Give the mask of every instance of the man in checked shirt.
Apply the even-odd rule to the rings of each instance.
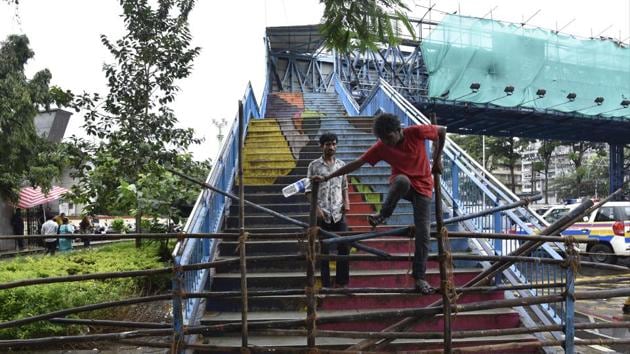
[[[320,183],[317,199],[318,205],[317,214],[318,226],[325,230],[333,232],[347,231],[347,225],[344,216],[349,209],[348,185],[346,176],[344,175]],[[319,139],[322,156],[309,164],[307,173],[307,177],[328,175],[346,164],[335,157],[338,139],[335,133],[328,132],[321,135]],[[335,287],[347,288],[349,281],[349,266],[348,261],[336,261]],[[320,267],[322,286],[331,287],[329,260],[322,260]],[[343,256],[349,255],[349,245],[339,243],[337,247],[338,255]],[[322,244],[321,254],[329,254],[328,246]],[[305,192],[310,202],[311,188],[309,184]]]

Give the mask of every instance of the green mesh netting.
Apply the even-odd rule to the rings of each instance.
[[[624,108],[620,102],[630,99],[630,49],[621,47],[609,40],[582,40],[541,29],[526,29],[518,25],[503,23],[491,20],[451,15],[447,15],[422,43],[422,52],[429,74],[429,96],[448,100],[488,103],[504,107],[525,107],[577,113],[592,116],[597,115],[630,119],[630,108]],[[504,92],[506,86],[514,86],[513,95],[507,96]],[[480,87],[477,92],[472,94],[471,83],[479,83]],[[536,92],[540,89],[547,90],[543,98],[538,98]],[[568,93],[576,93],[576,99],[571,102],[567,99]],[[604,102],[600,106],[594,102],[597,97],[604,97]]]

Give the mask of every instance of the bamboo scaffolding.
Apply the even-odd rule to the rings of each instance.
[[[418,317],[430,317],[443,312],[443,306],[433,306],[419,309],[392,309],[384,311],[343,315],[333,315],[325,317],[321,317],[317,319],[317,324],[322,324],[357,321],[379,320],[413,316]],[[564,295],[560,294],[533,297],[485,301],[451,306],[452,311],[459,313],[504,308],[550,303],[564,302]],[[579,292],[575,292],[575,299],[580,300],[595,299],[630,296],[630,288],[621,288],[623,289],[602,290]],[[255,329],[286,328],[290,328],[303,326],[304,320],[274,320],[250,323],[250,328]],[[231,322],[218,325],[206,326],[194,329],[189,329],[190,333],[208,334],[215,333],[233,332],[240,330],[240,323],[236,322]]]
[[[579,206],[540,232],[544,235],[554,235],[558,234],[579,219],[588,213],[600,207],[605,203],[621,193],[623,189],[619,189],[598,203],[594,205],[592,201],[588,200],[579,205]],[[508,268],[513,262],[497,261],[488,268],[466,283],[463,287],[470,287],[484,284],[497,274]],[[518,256],[529,253],[541,246],[545,242],[541,241],[527,241],[509,255]],[[411,317],[406,317],[400,321],[384,329],[383,332],[396,331],[416,323],[418,319]],[[379,340],[367,339],[348,348],[350,350],[365,350],[381,341]],[[380,344],[385,345],[391,341],[386,339]],[[439,305],[442,301],[439,301],[429,306]]]
[[[39,278],[22,280],[0,284],[0,290],[3,290],[25,286],[42,285],[54,283],[131,277],[142,276],[148,276],[172,273],[172,267],[156,269],[101,273],[97,273],[77,275],[59,277]],[[452,259],[463,260],[496,261],[501,261],[528,262],[542,264],[562,264],[563,260],[557,260],[548,258],[515,256],[493,256],[471,255],[453,255]],[[396,255],[392,256],[388,259],[367,255],[351,255],[347,256],[325,255],[318,255],[316,259],[321,260],[325,259],[334,260],[363,261],[405,261],[409,260],[409,256]],[[234,258],[210,262],[198,263],[182,266],[182,271],[213,268],[240,263],[240,258]],[[302,255],[285,255],[281,256],[251,256],[246,259],[250,262],[270,262],[301,260],[305,257]],[[595,263],[591,262],[582,261],[581,264],[604,269],[625,272],[630,272],[628,267]],[[431,255],[428,260],[438,260],[439,256]]]
[[[128,339],[133,338],[168,336],[172,333],[172,329],[149,329],[114,333],[73,336],[63,336],[13,340],[0,340],[0,348],[23,348],[53,344],[94,342],[99,341],[114,341],[120,343],[139,346],[156,347],[165,347],[170,348],[170,343],[144,341]],[[316,331],[319,335],[329,337],[352,338],[359,338],[366,336],[395,339],[399,338],[418,339],[440,339],[443,334],[436,332],[392,332],[388,333],[380,332],[334,331]],[[459,331],[453,332],[453,338],[463,338],[522,334],[537,332],[544,332],[556,330],[561,325],[540,326],[533,329],[524,328],[476,331]],[[620,322],[616,323],[577,323],[575,329],[582,329],[630,328],[630,322]],[[591,345],[626,344],[630,343],[630,339],[619,339],[604,339],[576,340],[576,345]],[[269,335],[304,335],[307,330],[277,330],[270,329],[255,331],[255,333]],[[252,353],[261,350],[265,352],[276,352],[281,348],[283,352],[308,352],[303,348],[269,347],[265,348],[251,348]],[[204,349],[222,348],[226,352],[238,352],[242,348],[218,347],[194,344],[183,344],[182,346],[189,349]],[[563,341],[533,341],[539,346],[560,346]],[[507,349],[516,347],[507,347],[503,344],[486,344],[481,348],[494,349]],[[457,352],[468,349],[481,347],[457,347]],[[427,353],[427,351],[405,351],[405,353]],[[324,349],[318,349],[318,352],[331,352]],[[185,330],[186,334],[192,328],[192,327]],[[343,353],[353,353],[351,350]],[[361,353],[377,353],[377,352],[365,352]],[[339,353],[343,351],[332,351]]]
[[[261,206],[250,201],[244,200],[243,202],[247,205],[285,221],[305,228],[310,227],[305,223],[300,221],[286,216],[270,209]],[[232,194],[221,190],[204,182],[199,181],[180,172],[169,168],[165,168],[169,171],[192,183],[196,184],[220,194],[228,197],[236,201],[240,200],[238,197]],[[388,258],[389,254],[383,251],[357,242],[351,245],[356,248],[369,253]],[[340,236],[334,233],[328,231],[320,230],[321,234],[330,238],[339,238]]]

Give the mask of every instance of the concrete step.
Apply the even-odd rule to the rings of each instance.
[[[256,241],[248,240],[246,249],[248,256],[275,255],[288,255],[303,254],[305,245],[303,238],[301,242],[296,240],[300,237],[296,237],[296,239],[290,240],[272,240]],[[408,255],[413,256],[413,252],[415,248],[415,242],[413,239],[389,236],[387,237],[364,240],[360,242],[367,246],[380,249],[391,254]],[[234,241],[222,241],[219,245],[220,254],[227,257],[236,255],[236,249],[238,242]],[[450,240],[452,252],[465,252],[469,250],[467,240],[463,238],[455,238]],[[431,252],[437,254],[437,243],[435,239],[431,239]],[[359,254],[364,252],[353,252],[353,254]]]
[[[541,348],[537,339],[531,335],[515,335],[513,336],[487,337],[482,337],[458,339],[453,339],[452,343],[454,347],[482,347],[486,345],[509,343],[517,341],[520,343],[531,343],[531,346],[517,351],[512,351],[509,353],[540,353]],[[281,347],[278,352],[281,352],[282,348],[306,348],[307,340],[305,336],[263,336],[253,335],[254,331],[250,330],[250,334],[248,340],[249,345],[262,348]],[[397,339],[383,349],[386,352],[418,351],[420,350],[443,349],[443,339]],[[343,350],[354,344],[358,343],[362,339],[344,338],[337,338],[317,336],[316,343],[318,348],[329,350]],[[240,348],[242,344],[241,334],[239,333],[230,335],[223,335],[219,337],[205,337],[200,339],[199,344],[208,344],[213,346],[224,347]],[[506,354],[505,350],[497,350],[493,351],[489,347],[476,351],[467,350],[466,353],[492,354],[499,353]]]
[[[282,213],[294,212],[305,213],[309,213],[310,209],[310,205],[305,197],[300,198],[301,202],[295,203],[291,203],[287,202],[278,204],[272,204],[262,203],[268,201],[268,197],[246,196],[246,200],[247,200],[260,205],[277,212]],[[350,214],[356,214],[355,210],[359,209],[362,210],[366,208],[373,209],[376,204],[364,202],[354,203],[350,202]],[[401,202],[397,207],[398,211],[403,212],[412,212],[412,207],[409,202],[403,203]],[[245,206],[245,215],[249,215],[261,213],[259,210],[252,206]],[[231,215],[235,216],[239,215],[239,206],[236,204],[232,204],[229,210]],[[362,195],[359,193],[353,193],[353,195]],[[285,197],[279,196],[283,199]]]
[[[372,270],[359,270],[353,271],[351,268],[350,281],[349,286],[357,288],[373,287],[382,288],[392,288],[403,287],[412,288],[414,285],[414,280],[411,275],[406,270],[390,269],[380,270],[376,271]],[[306,282],[306,276],[304,272],[279,272],[275,273],[248,273],[248,289],[268,290],[282,288],[300,288],[305,286]],[[240,289],[240,273],[217,273],[214,277],[212,286],[212,290],[217,291],[228,291]],[[479,273],[479,269],[473,268],[459,268],[454,270],[454,279],[457,286],[461,285],[472,279]],[[440,277],[438,269],[428,269],[426,275],[426,280],[435,287],[439,286]],[[334,271],[331,269],[331,282],[334,281]],[[319,274],[317,274],[316,281],[321,284]]]
[[[390,167],[386,166],[374,166],[374,167],[367,165],[367,168],[364,164],[364,166],[354,172],[354,174],[360,177],[367,176],[388,176],[392,173]],[[267,167],[251,167],[245,172],[255,177],[260,176],[275,176],[287,174],[285,173],[283,168]],[[307,172],[307,166],[302,167],[296,167],[292,169],[292,174],[300,176],[306,176]]]
[[[245,221],[246,227],[253,227],[271,225],[287,224],[286,222],[277,217],[265,214],[245,214]],[[413,212],[401,212],[391,216],[387,221],[386,225],[409,225],[413,223]],[[354,225],[367,224],[367,217],[373,213],[351,213],[346,216],[346,220],[349,225]],[[285,213],[284,215],[296,220],[306,223],[308,223],[309,217],[308,213]],[[231,215],[226,218],[226,227],[231,228],[238,227],[239,221],[238,215]]]
[[[304,167],[301,172],[296,173],[291,170],[284,173],[292,173],[290,174],[280,175],[271,173],[268,175],[256,175],[245,173],[246,178],[245,183],[246,185],[269,184],[280,185],[285,186],[294,182],[306,176],[305,167]],[[386,174],[363,175],[358,177],[362,183],[368,185],[381,184],[389,178],[390,174],[389,172]],[[349,177],[356,177],[352,175]]]
[[[350,261],[350,268],[353,270],[365,270],[398,269],[406,270],[410,268],[413,257],[413,253],[408,252],[404,253],[389,253],[395,256],[399,256],[403,260],[376,260],[370,261],[366,260],[360,261]],[[247,260],[248,272],[254,273],[265,272],[280,272],[288,270],[306,272],[307,263],[293,260],[279,261],[279,260],[271,262],[267,261],[263,261]],[[477,265],[476,261],[453,260],[454,267],[460,268],[473,268]],[[238,262],[228,265],[216,267],[217,271],[226,272],[238,272],[240,268]],[[218,259],[237,259],[238,255],[234,250],[231,254],[225,253]],[[439,265],[435,261],[430,261],[426,264],[428,268],[437,268]],[[297,245],[301,255],[306,253],[306,246],[304,242],[303,246]],[[256,256],[257,254],[252,255],[248,245],[247,250],[247,256]],[[335,269],[335,261],[331,261],[330,264],[331,269]],[[356,249],[352,249],[352,254],[359,254]],[[461,255],[470,253],[455,253],[454,251],[453,255]],[[432,257],[438,253],[431,253]],[[261,255],[270,255],[268,252]],[[316,265],[319,270],[319,262]]]
[[[459,313],[451,319],[452,329],[456,331],[477,329],[481,328],[492,329],[512,328],[519,325],[519,314],[511,309],[495,309],[489,310]],[[401,319],[388,319],[353,321],[342,321],[335,323],[318,324],[317,328],[321,330],[360,331],[380,331]],[[248,313],[248,321],[252,323],[275,320],[295,320],[306,319],[306,313],[305,308],[300,311],[253,311]],[[207,312],[201,320],[201,325],[212,325],[223,324],[241,321],[241,312]],[[379,312],[383,309],[350,309],[329,311],[325,310],[317,311],[317,319],[325,319],[330,316],[362,314],[368,314],[374,312]],[[430,321],[421,322],[411,327],[409,331],[419,332],[440,331],[443,327],[443,316],[437,315]]]
[[[442,299],[440,295],[403,294],[389,293],[367,293],[363,294],[343,295],[317,295],[316,299],[318,311],[338,311],[352,308],[361,309],[397,309],[426,307]],[[305,294],[299,295],[268,296],[260,297],[249,297],[248,302],[248,311],[303,311],[306,307]],[[241,312],[242,304],[240,297],[226,297],[222,298],[215,298],[207,302],[206,310],[213,312]],[[471,303],[481,301],[504,300],[503,292],[498,291],[486,293],[464,294],[457,299],[457,304]]]

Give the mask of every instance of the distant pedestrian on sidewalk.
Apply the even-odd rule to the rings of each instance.
[[[22,217],[21,210],[20,208],[17,208],[11,220],[11,224],[13,229],[13,235],[24,236],[24,221]],[[26,245],[25,238],[16,239],[18,251],[24,249]]]
[[[80,234],[84,235],[93,234],[93,227],[88,217],[89,216],[84,216],[81,221],[79,225]],[[84,248],[88,248],[90,245],[90,238],[86,237],[82,237],[83,245],[84,243]]]
[[[317,218],[318,226],[327,231],[336,232],[347,231],[348,227],[345,220],[345,215],[350,209],[348,193],[348,185],[346,176],[340,176],[329,180],[320,184],[317,199]],[[336,158],[337,135],[333,133],[325,133],[320,136],[319,140],[322,156],[308,164],[307,177],[327,175],[343,167],[345,163],[341,160]],[[349,282],[349,265],[347,260],[337,260],[336,265],[335,287],[347,287]],[[322,260],[320,268],[322,283],[323,287],[331,287],[329,260]],[[340,242],[337,246],[337,252],[339,256],[349,256],[349,244]],[[328,246],[321,243],[321,254],[329,254]],[[304,191],[310,202],[311,196],[311,185]]]
[[[74,230],[74,226],[69,223],[69,219],[65,216],[62,220],[62,224],[59,228],[59,233],[60,237],[59,242],[59,250],[62,252],[72,251],[72,245]]]
[[[43,235],[54,235],[54,237],[48,237],[44,239],[44,243],[46,250],[45,254],[49,254],[54,255],[57,247],[58,240],[57,235],[59,226],[57,224],[54,220],[54,216],[48,215],[46,223],[42,224],[41,233]]]

